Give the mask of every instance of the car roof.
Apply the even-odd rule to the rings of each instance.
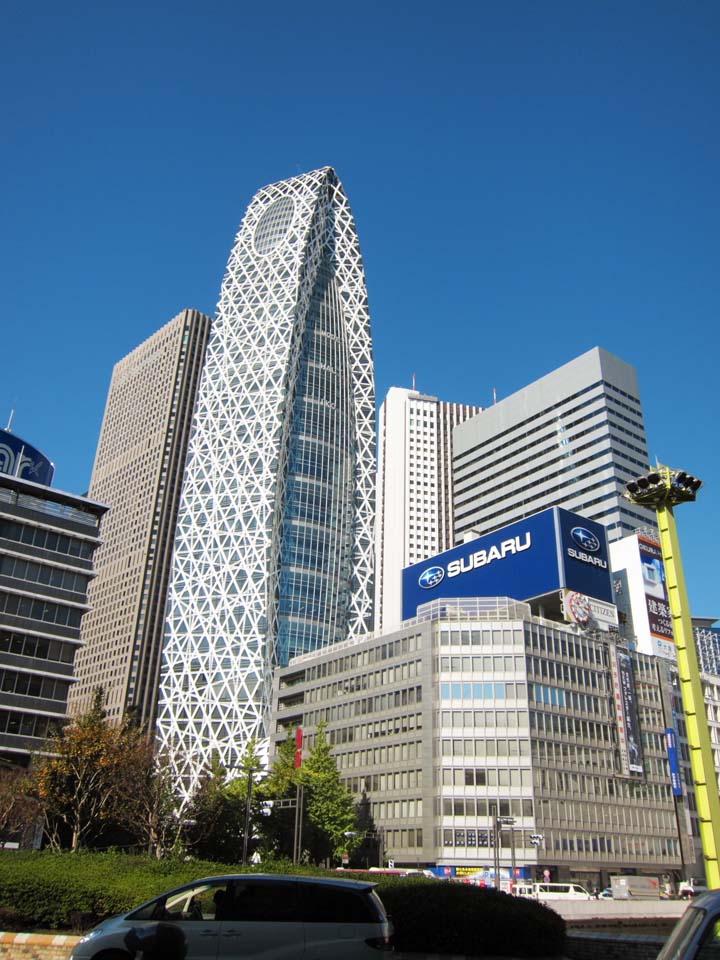
[[[255,873],[222,875],[200,878],[183,884],[179,889],[195,884],[225,882],[246,882],[256,880],[294,882],[312,885],[329,886],[362,892],[366,892],[373,889],[376,885],[373,881],[369,881],[330,877],[319,877],[313,876]]]
[[[702,909],[712,909],[720,906],[720,889],[715,889],[696,896],[691,899],[690,906]]]

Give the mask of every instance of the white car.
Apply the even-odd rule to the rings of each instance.
[[[103,922],[78,941],[70,960],[130,960],[141,950],[144,960],[248,960],[271,957],[275,960],[299,960],[305,956],[323,960],[377,960],[378,952],[393,950],[393,929],[372,883],[310,877],[250,874],[206,878],[170,891],[126,913]]]

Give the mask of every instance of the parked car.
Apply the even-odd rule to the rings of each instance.
[[[205,878],[170,891],[122,915],[106,920],[83,937],[72,951],[71,960],[131,960],[139,950],[147,960],[229,960],[271,956],[276,960],[298,960],[305,955],[322,960],[376,960],[379,951],[393,950],[393,929],[373,883],[351,880],[293,876],[250,874]]]
[[[689,899],[695,896],[708,891],[707,887],[703,881],[694,878],[690,878],[680,883],[678,887],[678,897],[682,899]]]
[[[681,917],[658,955],[657,960],[711,960],[720,954],[720,890],[715,890],[698,896],[692,900]]]
[[[545,882],[523,882],[515,885],[513,892],[517,895],[542,901],[551,900],[590,900],[592,896],[587,889],[574,882],[561,883]]]

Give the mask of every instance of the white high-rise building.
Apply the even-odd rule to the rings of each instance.
[[[188,795],[215,751],[227,770],[236,769],[249,739],[267,742],[273,668],[292,657],[361,635],[372,627],[375,448],[375,401],[370,329],[363,267],[352,215],[341,184],[330,167],[265,187],[257,193],[246,212],[229,259],[207,353],[189,451],[178,522],[161,677],[157,732]]]
[[[611,542],[639,528],[655,524],[655,512],[629,503],[621,497],[628,481],[648,470],[647,445],[635,371],[629,364],[596,347],[456,427],[453,436],[453,464],[456,541],[461,541],[471,534],[481,535],[555,505],[605,524]]]
[[[376,549],[375,631],[394,629],[401,624],[401,574],[403,568],[453,546],[452,447],[452,431],[456,425],[480,412],[480,407],[445,402],[410,389],[391,387],[380,409],[378,428],[378,463]]]

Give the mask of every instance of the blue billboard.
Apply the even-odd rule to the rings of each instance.
[[[567,588],[606,603],[613,603],[606,532],[602,525],[558,507],[553,507],[525,519],[514,523],[404,569],[402,576],[402,618],[407,619],[415,616],[418,605],[442,598],[506,596],[518,600],[527,600]]]
[[[0,429],[0,472],[47,486],[51,485],[54,470],[54,466],[43,454],[20,438],[6,430]]]

